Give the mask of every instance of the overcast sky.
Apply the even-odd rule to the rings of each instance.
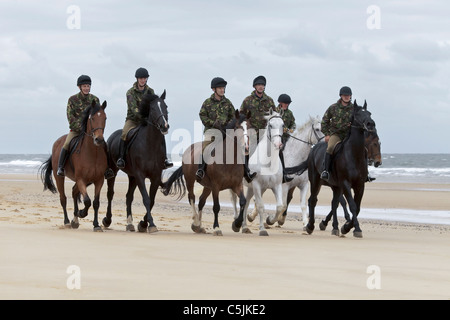
[[[166,139],[170,151],[181,139],[176,133],[187,132],[192,134],[203,101],[211,95],[210,80],[218,75],[228,81],[226,95],[237,109],[252,90],[252,80],[260,74],[267,78],[266,93],[276,101],[281,92],[289,94],[293,101],[291,107],[298,124],[304,123],[310,116],[323,115],[328,106],[337,101],[339,89],[344,85],[352,87],[354,99],[361,104],[366,100],[376,124],[384,153],[450,153],[450,1],[361,1],[237,0],[217,1],[213,0],[115,1],[1,1],[0,5],[0,153],[49,153],[55,139],[68,132],[66,108],[68,98],[79,91],[75,83],[79,75],[87,73],[93,80],[91,92],[108,103],[106,136],[123,127],[127,110],[125,94],[135,81],[134,74],[138,67],[146,67],[150,72],[149,84],[159,95],[166,89],[171,129]]]

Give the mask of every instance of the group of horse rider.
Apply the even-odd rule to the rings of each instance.
[[[279,112],[284,122],[283,146],[296,127],[295,118],[289,106],[292,101],[289,95],[281,94],[278,99],[278,104],[276,108],[272,98],[265,93],[266,79],[262,74],[253,80],[253,92],[244,99],[240,107],[240,112],[251,115],[249,121],[258,134],[260,129],[264,129],[266,125],[265,115],[272,109]],[[340,89],[339,100],[327,109],[322,119],[322,131],[328,144],[321,178],[328,181],[331,162],[331,156],[337,143],[343,140],[349,134],[354,106],[351,101],[352,90],[345,86]],[[67,106],[67,116],[70,130],[60,154],[58,164],[57,175],[64,176],[64,168],[69,155],[69,147],[72,140],[81,134],[81,118],[83,111],[91,105],[93,101],[100,103],[98,98],[90,92],[92,82],[90,76],[82,75],[76,80],[80,92],[70,97]],[[211,86],[213,93],[202,105],[199,114],[201,120],[206,130],[211,129],[223,129],[234,117],[235,109],[230,100],[225,97],[225,90],[227,83],[223,78],[217,77],[212,79]],[[128,133],[139,125],[142,119],[138,107],[144,95],[149,94],[154,94],[154,90],[148,86],[147,82],[149,77],[148,71],[142,67],[137,69],[135,73],[136,81],[126,94],[128,110],[120,141],[119,156],[116,165],[122,170],[125,166],[125,154],[127,146],[127,139]],[[244,166],[244,177],[250,183],[257,173],[251,173],[248,167],[248,156],[246,156]],[[196,174],[198,182],[204,178],[206,167],[203,157]],[[286,175],[282,150],[280,150],[280,160],[283,167],[283,182],[287,182],[293,179]],[[114,177],[114,172],[109,166],[105,173],[106,179]],[[166,156],[164,167],[169,168],[173,166]],[[165,151],[165,140],[163,138]]]

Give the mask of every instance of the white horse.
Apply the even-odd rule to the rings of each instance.
[[[276,201],[276,215],[273,222],[277,221],[279,217],[286,209],[286,197],[283,197],[282,184],[282,175],[283,177],[282,166],[279,157],[279,151],[282,146],[282,138],[284,123],[279,113],[271,111],[269,115],[265,117],[267,124],[265,129],[261,133],[260,140],[254,151],[250,156],[248,165],[251,172],[257,172],[256,176],[250,184],[245,182],[247,187],[246,202],[244,209],[244,220],[242,226],[242,233],[252,233],[247,226],[247,211],[250,199],[255,196],[255,204],[260,215],[259,235],[264,237],[268,235],[264,225],[264,205],[262,196],[267,189],[271,189],[275,195]],[[235,216],[237,213],[236,200],[236,196],[232,193],[232,200],[235,210]]]
[[[321,131],[321,120],[318,116],[314,118],[310,116],[310,119],[294,132],[287,141],[283,151],[285,163],[285,167],[288,171],[291,167],[295,172],[295,167],[307,159],[312,147],[323,139],[324,135]],[[308,215],[306,199],[309,189],[309,181],[307,171],[306,171],[300,175],[294,174],[293,176],[293,180],[282,185],[283,191],[283,196],[288,198],[286,201],[288,206],[291,200],[296,187],[300,190],[300,206],[304,228],[308,222]],[[287,212],[287,207],[278,220],[278,225],[283,225],[285,221]],[[267,222],[269,225],[272,220],[268,219]]]

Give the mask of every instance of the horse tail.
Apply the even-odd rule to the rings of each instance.
[[[50,156],[48,160],[43,163],[40,167],[39,170],[41,177],[41,181],[43,182],[44,186],[44,191],[47,190],[51,191],[52,193],[56,193],[57,191],[52,178],[52,169],[53,171],[52,164],[52,156]]]
[[[172,173],[172,174],[166,182],[162,183],[162,191],[164,195],[177,195],[178,193],[178,197],[177,200],[179,200],[184,197],[184,196],[186,192],[186,188],[183,177],[184,173],[183,174],[182,166],[180,166],[176,171]]]

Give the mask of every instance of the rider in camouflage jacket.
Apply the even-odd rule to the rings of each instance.
[[[351,122],[354,106],[351,101],[352,92],[349,87],[344,86],[339,91],[340,98],[336,103],[331,105],[326,111],[322,119],[321,125],[321,129],[325,136],[325,140],[328,144],[323,165],[323,170],[320,177],[328,182],[329,177],[329,173],[331,166],[331,156],[337,143],[338,143],[347,137],[350,131]]]
[[[202,122],[205,128],[204,131],[205,132],[209,129],[215,128],[218,129],[222,128],[232,120],[233,120],[234,116],[235,109],[231,101],[224,96],[219,100],[216,99],[215,94],[212,94],[211,97],[205,100],[200,110],[199,115]]]
[[[77,80],[77,86],[81,89],[79,93],[72,96],[68,99],[67,110],[67,117],[69,124],[70,131],[61,150],[58,163],[57,175],[64,176],[65,174],[64,170],[65,164],[70,154],[69,149],[70,143],[73,139],[81,134],[82,122],[82,115],[85,110],[92,105],[93,100],[100,105],[99,99],[94,95],[90,93],[90,87],[92,82],[90,77],[86,75],[81,75]],[[114,177],[114,174],[109,165],[105,173],[105,178],[108,179]],[[108,152],[107,147],[105,142],[105,151]]]
[[[286,142],[290,136],[289,134],[294,132],[292,131],[294,131],[296,127],[295,118],[291,110],[288,108],[290,103],[292,102],[290,96],[286,94],[281,94],[278,99],[279,104],[276,109],[276,112],[280,113],[283,121],[284,122],[283,137],[283,144],[284,146]]]
[[[273,99],[265,93],[262,93],[262,97],[257,97],[256,90],[251,93],[251,95],[245,98],[240,108],[240,112],[246,114],[250,111],[251,112],[251,116],[249,120],[251,127],[255,129],[258,134],[259,129],[264,129],[267,123],[263,116],[268,113],[269,113],[270,109],[275,109],[275,105]]]

